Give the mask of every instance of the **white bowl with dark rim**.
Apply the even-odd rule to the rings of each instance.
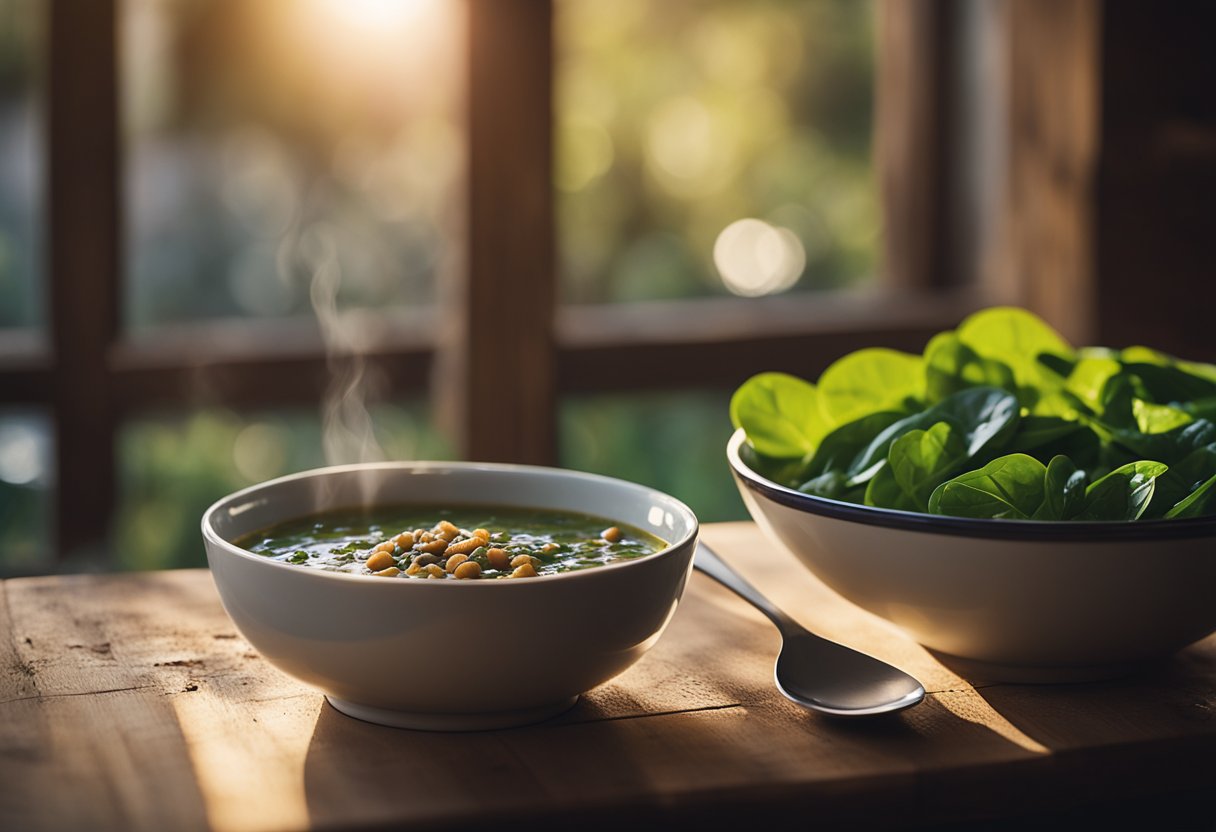
[[[742,455],[746,438],[740,429],[729,440],[727,454],[736,484],[752,517],[770,537],[788,549],[826,585],[854,604],[895,624],[967,676],[998,681],[1045,682],[1080,681],[1117,676],[1172,653],[1216,630],[1216,517],[1132,522],[1054,522],[957,518],[864,506],[810,495],[776,484],[749,468]]]
[[[337,710],[360,719],[398,727],[434,730],[481,730],[536,722],[570,708],[581,694],[623,672],[657,641],[675,611],[690,571],[699,527],[693,512],[673,497],[640,485],[587,473],[527,466],[448,462],[401,462],[324,468],[269,481],[224,497],[204,513],[202,528],[209,564],[223,604],[242,636],[274,666],[325,694]],[[281,522],[328,510],[408,504],[481,504],[575,512],[602,517],[650,532],[670,544],[657,553],[577,571],[526,579],[473,581],[392,579],[302,567],[251,553],[234,544],[243,536]]]

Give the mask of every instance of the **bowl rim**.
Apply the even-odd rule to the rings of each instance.
[[[555,467],[505,463],[421,460],[346,464],[314,468],[263,481],[230,493],[214,502],[202,515],[200,523],[204,541],[213,544],[228,554],[270,567],[290,570],[291,574],[325,580],[359,581],[367,585],[483,586],[510,585],[527,586],[548,585],[556,581],[591,580],[604,569],[618,570],[666,557],[682,547],[693,548],[700,531],[700,523],[696,515],[685,503],[666,493],[644,485],[615,477]],[[514,473],[525,476],[550,475],[597,482],[604,485],[623,486],[648,494],[686,516],[689,528],[686,533],[662,549],[644,556],[605,564],[600,567],[540,576],[538,581],[466,580],[387,580],[371,575],[321,569],[311,569],[261,556],[240,547],[222,537],[212,526],[212,517],[226,506],[249,498],[262,491],[293,481],[367,470],[447,470],[475,474],[479,472]]]
[[[784,507],[822,516],[862,524],[932,534],[940,534],[997,540],[1033,541],[1112,542],[1130,540],[1175,540],[1216,537],[1216,516],[1167,520],[1159,519],[1136,521],[1062,521],[963,518],[868,506],[807,494],[778,484],[758,474],[743,461],[740,451],[746,441],[744,429],[738,428],[727,443],[727,458],[736,480],[752,491]]]

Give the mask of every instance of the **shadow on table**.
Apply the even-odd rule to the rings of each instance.
[[[1055,797],[1067,805],[1097,807],[1113,819],[1152,818],[1159,828],[1163,819],[1184,829],[1193,821],[1211,829],[1212,784],[1216,778],[1216,646],[1206,641],[1165,659],[1148,664],[1123,677],[1099,682],[1042,685],[975,682],[978,695],[999,715],[1025,737],[1049,751],[1060,784],[1067,784],[1067,793]],[[1202,817],[1194,814],[1199,806],[1207,806]]]
[[[320,712],[305,763],[305,795],[313,826],[373,826],[466,827],[526,825],[530,829],[600,829],[658,819],[719,829],[723,823],[788,825],[794,821],[847,822],[854,827],[907,825],[909,818],[965,817],[1016,807],[1017,793],[986,777],[991,788],[971,788],[961,798],[924,773],[997,760],[1008,765],[1035,756],[981,724],[960,718],[932,698],[905,714],[847,722],[809,713],[776,696],[753,704],[656,715],[603,718],[594,699],[553,721],[518,729],[466,734],[396,730],[359,722],[326,707]],[[965,782],[966,776],[955,774],[950,783]]]

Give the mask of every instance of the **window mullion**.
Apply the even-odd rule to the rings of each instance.
[[[120,248],[120,159],[116,27],[116,0],[52,0],[48,5],[48,87],[46,97],[49,310],[55,370],[53,391],[57,458],[56,497],[57,552],[61,558],[100,551],[108,532],[115,494],[114,413],[107,356],[118,332]]]
[[[449,290],[451,309],[441,334],[435,390],[444,408],[440,422],[452,426],[461,452],[466,458],[549,464],[555,461],[554,247],[552,171],[552,6],[550,0],[470,0],[467,5],[468,141],[467,269]]]

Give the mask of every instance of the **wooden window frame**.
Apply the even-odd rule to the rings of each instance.
[[[456,285],[445,288],[444,332],[413,326],[372,346],[363,358],[383,370],[388,396],[434,392],[444,424],[453,428],[458,452],[466,458],[556,464],[556,414],[560,395],[733,386],[763,368],[813,376],[844,351],[874,344],[918,350],[927,338],[995,297],[985,285],[962,285],[945,265],[949,203],[923,200],[943,171],[951,104],[940,83],[948,68],[941,47],[951,33],[951,3],[880,0],[879,165],[883,184],[889,291],[877,294],[733,301],[711,300],[600,307],[558,306],[552,187],[553,0],[466,0],[468,103],[467,269]],[[35,405],[51,411],[55,427],[55,551],[64,557],[105,551],[117,495],[115,437],[123,420],[152,406],[195,404],[202,379],[208,403],[239,407],[319,402],[334,364],[316,333],[293,325],[179,327],[151,338],[129,338],[121,329],[123,216],[116,0],[50,0],[47,46],[47,239],[50,306],[48,348],[19,333],[0,334],[0,405]],[[477,322],[503,316],[529,325],[488,329]]]

